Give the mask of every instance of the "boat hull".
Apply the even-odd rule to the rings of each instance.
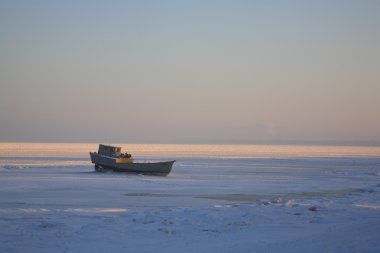
[[[124,163],[126,162],[121,162],[116,158],[103,155],[100,155],[96,153],[90,153],[92,163],[95,163],[95,171],[108,171],[125,172],[142,174],[161,175],[168,175],[171,171],[174,161],[159,162],[145,163],[138,163],[132,162]]]

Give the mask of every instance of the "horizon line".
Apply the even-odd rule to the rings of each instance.
[[[106,141],[58,141],[60,140],[49,141],[43,140],[39,141],[27,140],[23,141],[19,140],[15,141],[0,140],[0,143],[24,143],[57,144],[71,144],[97,144],[104,143],[109,144],[140,145],[205,145],[230,145],[253,146],[294,146],[352,146],[375,147],[380,147],[380,140],[368,141],[306,141],[285,140],[271,141],[257,141],[237,142],[229,141],[231,142],[215,141],[206,142],[194,141],[173,141],[161,142],[163,141],[145,142],[144,141],[138,142],[134,141],[130,142],[122,142],[118,141],[114,142],[108,140]]]

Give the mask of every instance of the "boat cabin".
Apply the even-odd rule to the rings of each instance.
[[[118,156],[121,155],[121,147],[118,147],[109,145],[99,144],[98,154],[107,155],[114,155]]]

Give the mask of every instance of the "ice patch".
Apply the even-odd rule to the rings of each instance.
[[[0,167],[1,169],[8,170],[16,170],[25,169],[29,168],[29,166],[23,165],[4,165]]]
[[[44,208],[18,208],[17,210],[24,212],[30,213],[31,212],[48,212],[51,210]]]
[[[363,208],[376,209],[380,209],[380,205],[378,204],[355,204],[353,205],[354,207]]]
[[[77,212],[94,213],[117,213],[128,212],[128,209],[112,208],[70,208],[63,210],[66,212]]]
[[[231,205],[214,205],[215,208],[230,208],[233,206]]]
[[[290,207],[295,205],[296,204],[294,200],[290,199],[292,200],[288,200],[285,204],[286,207]]]
[[[128,212],[128,209],[118,208],[74,208],[58,209],[38,208],[0,208],[0,212],[3,213],[19,211],[20,212],[30,213],[51,212],[72,212],[91,213],[119,213]]]
[[[18,170],[22,169],[41,168],[63,168],[72,167],[87,166],[92,165],[90,161],[86,159],[62,158],[61,159],[55,158],[32,158],[28,157],[22,158],[2,158],[0,153],[0,170]]]

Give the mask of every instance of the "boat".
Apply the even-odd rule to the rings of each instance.
[[[130,153],[121,153],[121,147],[109,145],[99,144],[98,152],[90,152],[91,161],[95,166],[95,171],[102,172],[106,171],[127,172],[141,174],[162,175],[166,176],[170,173],[175,160],[162,162],[135,162]]]

